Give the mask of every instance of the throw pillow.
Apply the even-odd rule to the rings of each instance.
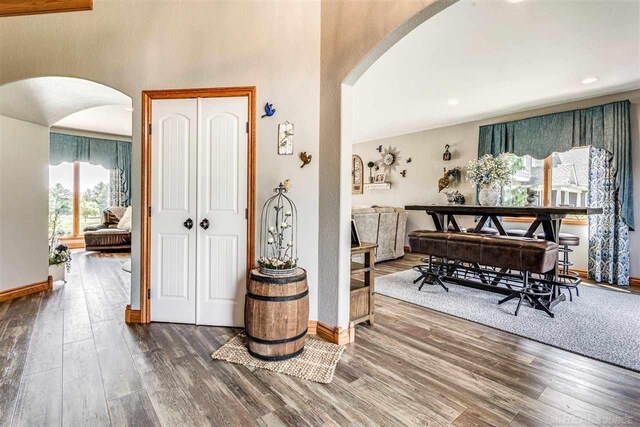
[[[118,228],[121,229],[125,229],[130,230],[131,228],[131,206],[129,206],[120,220],[118,224]]]

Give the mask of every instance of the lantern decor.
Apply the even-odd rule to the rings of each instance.
[[[276,194],[267,200],[262,210],[260,242],[260,256],[258,263],[262,274],[273,276],[287,276],[295,273],[297,265],[297,208],[293,201],[285,194],[291,190],[291,181],[287,179],[273,190]]]

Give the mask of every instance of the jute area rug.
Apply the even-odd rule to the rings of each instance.
[[[331,382],[338,362],[345,347],[333,344],[311,335],[307,337],[304,351],[297,357],[283,361],[269,362],[254,358],[247,352],[245,332],[241,332],[212,354],[212,358],[246,366],[251,366],[307,380],[326,384]]]

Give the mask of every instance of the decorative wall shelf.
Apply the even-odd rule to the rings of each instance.
[[[364,189],[371,190],[389,190],[391,187],[391,183],[370,183],[368,184],[364,184]]]

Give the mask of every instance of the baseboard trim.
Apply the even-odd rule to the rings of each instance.
[[[142,323],[141,309],[132,309],[130,304],[129,303],[126,307],[125,312],[125,323]]]
[[[572,271],[578,274],[580,278],[584,279],[588,279],[588,272],[584,270],[571,269],[571,272]],[[640,286],[640,278],[632,277],[630,277],[629,281],[629,285],[632,286]]]
[[[53,280],[52,276],[48,276],[46,281],[39,282],[3,291],[0,291],[0,302],[4,302],[32,294],[45,291],[51,290],[53,287]]]
[[[355,341],[355,328],[351,324],[349,328],[345,329],[338,327],[333,328],[320,322],[317,322],[316,330],[316,334],[318,337],[330,342],[340,345],[348,344]]]
[[[309,320],[308,325],[308,334],[315,335],[317,334],[317,326],[318,322],[315,320]]]

